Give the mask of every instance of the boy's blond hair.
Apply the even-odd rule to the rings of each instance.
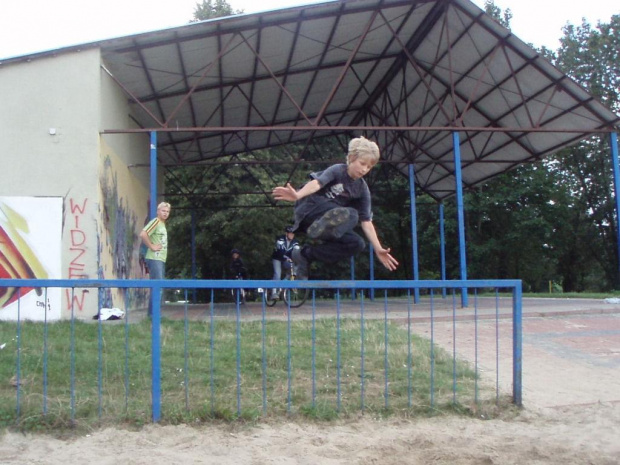
[[[165,202],[161,202],[157,207],[157,210],[162,209],[160,208],[166,207],[170,209],[171,207],[170,203]]]
[[[379,161],[380,155],[378,145],[374,142],[369,140],[362,136],[351,140],[348,145],[347,164],[359,158],[363,158],[371,161],[373,165]]]

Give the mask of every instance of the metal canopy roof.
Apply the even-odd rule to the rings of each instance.
[[[460,130],[463,186],[468,188],[527,161],[538,159],[597,132],[612,132],[620,119],[562,72],[468,0],[349,0],[215,19],[164,30],[90,44],[101,48],[105,69],[124,88],[136,109],[137,126],[145,130],[159,130],[159,159],[161,163],[199,162],[233,154],[334,134],[365,135],[378,141],[384,158],[407,174],[407,164],[413,163],[417,186],[439,200],[455,193],[453,129]],[[106,133],[126,132],[127,128],[107,128]]]

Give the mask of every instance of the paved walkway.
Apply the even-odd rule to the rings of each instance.
[[[523,402],[526,407],[556,408],[579,405],[586,406],[603,402],[620,403],[620,305],[608,303],[602,300],[560,299],[523,299],[523,334],[522,355]],[[479,368],[487,380],[498,384],[502,392],[510,393],[512,389],[512,321],[501,317],[496,320],[484,318],[478,320],[464,319],[453,325],[451,321],[436,321],[433,325],[433,338],[438,344],[451,351],[456,347],[457,357],[471,361],[477,360]],[[418,324],[416,332],[430,338],[430,323]],[[477,335],[478,345],[473,343]],[[477,346],[477,354],[472,350]]]
[[[410,312],[413,319],[428,319],[432,317],[438,321],[445,319],[452,320],[453,316],[458,320],[471,319],[510,318],[512,314],[512,297],[477,297],[469,295],[469,307],[462,307],[460,299],[422,296],[418,304],[403,298],[394,298],[387,301],[381,298],[370,299],[365,298],[363,304],[364,313],[367,318],[384,318],[386,309],[390,318],[406,318]],[[573,299],[523,298],[522,313],[524,318],[551,316],[574,315],[613,314],[620,313],[620,303],[609,303],[602,299]],[[205,304],[168,303],[162,306],[162,315],[167,318],[176,319],[183,319],[186,313],[189,320],[205,320],[211,318],[211,305]],[[337,300],[317,300],[313,306],[311,299],[301,307],[290,311],[295,318],[311,318],[314,310],[317,317],[333,317],[338,311]],[[261,301],[247,303],[239,307],[239,316],[243,319],[251,319],[262,318],[263,306]],[[237,309],[233,302],[216,302],[213,307],[213,317],[218,318],[237,318]],[[345,297],[340,300],[340,313],[347,316],[359,315],[362,304],[361,300]],[[275,307],[265,307],[266,317],[271,318],[279,318],[286,314],[287,308],[285,302],[278,302]],[[143,318],[146,312],[134,312],[134,318]]]

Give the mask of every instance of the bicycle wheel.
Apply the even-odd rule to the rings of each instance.
[[[297,308],[304,304],[309,294],[309,289],[284,289],[284,301],[292,308]]]

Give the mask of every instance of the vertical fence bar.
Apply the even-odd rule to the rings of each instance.
[[[361,337],[360,346],[360,353],[361,362],[360,367],[361,377],[360,400],[361,410],[362,414],[364,412],[365,402],[364,396],[365,394],[365,320],[364,293],[362,290],[360,293],[360,339]]]
[[[124,371],[125,393],[125,413],[127,414],[129,410],[129,397],[130,393],[129,382],[130,376],[129,363],[130,359],[129,334],[130,308],[128,294],[129,290],[125,287],[124,292],[125,316],[124,328],[125,330],[125,362]]]
[[[513,290],[513,402],[518,406],[522,406],[522,289],[520,281]]]
[[[210,298],[210,382],[211,404],[211,413],[214,414],[215,410],[215,385],[214,381],[215,363],[214,349],[215,345],[214,338],[215,334],[214,329],[215,324],[214,313],[214,289],[211,289]]]
[[[236,376],[237,408],[237,416],[241,418],[241,315],[240,311],[241,299],[241,290],[236,288]]]
[[[499,318],[499,289],[495,288],[495,333],[496,351],[495,355],[496,375],[495,385],[496,391],[496,404],[499,405],[499,388],[500,368],[499,359],[500,355],[500,351]]]
[[[267,412],[267,362],[266,343],[267,339],[266,334],[266,297],[260,300],[262,305],[261,312],[261,361],[262,395],[262,410],[264,416]],[[264,290],[267,292],[267,289]]]
[[[341,317],[340,294],[340,289],[336,290],[337,308],[337,326],[336,330],[337,334],[337,409],[340,413],[341,407]]]
[[[413,377],[412,370],[412,364],[413,366],[412,357],[412,313],[411,294],[411,290],[407,288],[407,363],[408,395],[408,407],[411,408],[412,404]]]
[[[21,411],[21,345],[22,341],[21,332],[21,288],[17,288],[17,306],[16,345],[17,354],[16,361],[16,422],[19,422]]]
[[[452,363],[453,364],[452,371],[452,378],[453,404],[456,404],[456,391],[457,385],[456,380],[457,374],[456,345],[457,338],[456,335],[456,300],[453,294],[452,305],[452,353],[453,358]]]
[[[98,317],[97,322],[98,348],[98,367],[97,371],[98,379],[98,417],[100,421],[102,419],[102,415],[103,391],[103,344],[102,325],[102,321],[100,317]],[[100,308],[102,308],[101,304],[98,309],[98,314]],[[99,292],[99,296],[102,294]]]
[[[388,323],[389,319],[388,311],[387,294],[387,288],[384,292],[384,343],[385,347],[384,352],[384,396],[385,408],[388,409],[389,407],[389,362],[388,358],[389,338],[389,327]]]
[[[290,413],[292,406],[292,351],[291,328],[291,310],[290,303],[291,299],[289,298],[287,304],[286,303],[287,311],[286,309],[287,315],[287,412]],[[292,293],[289,289],[284,292],[288,292],[289,297],[290,297]]]
[[[75,358],[76,354],[75,322],[74,301],[75,288],[71,288],[71,311],[70,334],[70,393],[71,415],[71,420],[72,426],[75,422],[75,415],[76,411],[75,407],[75,390],[76,360]]]
[[[315,408],[316,406],[316,310],[315,289],[312,289],[312,313],[311,334],[312,340],[311,344],[312,348],[312,361],[311,365],[312,375],[312,407]]]
[[[190,409],[189,408],[189,350],[189,332],[188,309],[188,291],[186,288],[184,291],[184,360],[184,380],[185,400],[186,410],[189,414]]]
[[[43,414],[47,416],[47,408],[48,376],[48,330],[47,307],[47,287],[45,287],[44,300],[44,323],[43,330],[44,328],[43,341]]]
[[[153,422],[157,423],[161,418],[161,346],[160,342],[161,320],[161,287],[158,283],[151,286],[152,304],[151,333],[152,371],[152,416]],[[151,284],[160,280],[151,280],[150,283]]]
[[[430,405],[432,409],[434,406],[434,383],[435,371],[434,336],[434,289],[431,289],[430,294],[430,360]]]
[[[475,399],[475,403],[477,406],[479,402],[478,395],[478,375],[479,371],[478,354],[478,289],[476,288],[474,295],[475,302],[474,313],[474,359],[475,377],[474,381],[475,385],[475,390],[474,395]]]

